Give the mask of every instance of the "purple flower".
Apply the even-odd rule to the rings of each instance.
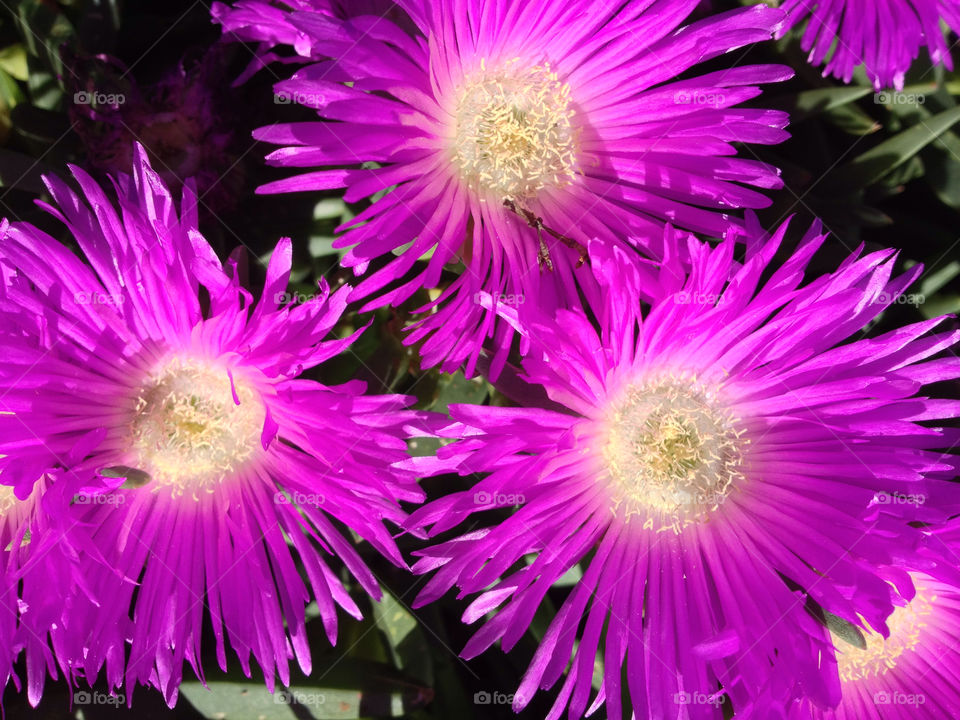
[[[70,119],[85,147],[88,166],[106,177],[128,172],[132,165],[134,141],[139,141],[147,148],[156,171],[173,193],[179,192],[185,178],[193,178],[203,208],[213,212],[228,211],[236,206],[244,186],[246,144],[238,143],[239,135],[227,121],[242,104],[228,93],[228,52],[224,46],[214,46],[191,60],[183,59],[155,83],[139,85],[133,81],[128,68],[119,60],[106,56],[87,57],[68,55],[70,70],[66,75],[73,101],[69,108]]]
[[[882,2],[860,2],[853,0],[784,0],[781,5],[788,14],[788,20],[780,32],[782,36],[792,27],[809,18],[802,39],[802,49],[810,53],[809,62],[815,65],[825,64],[823,75],[831,75],[849,84],[856,67],[863,65],[869,80],[877,90],[892,87],[902,91],[905,74],[923,46],[927,46],[931,61],[953,69],[951,56],[941,26],[941,20],[955,31],[960,30],[960,3],[956,0],[886,0]]]
[[[556,580],[580,563],[584,570],[548,629],[518,691],[514,707],[523,708],[538,689],[551,687],[570,668],[549,717],[579,717],[588,709],[595,656],[603,639],[604,680],[590,707],[606,704],[608,718],[621,718],[622,671],[636,718],[719,718],[718,706],[729,697],[738,717],[765,717],[802,693],[820,708],[839,702],[837,672],[829,667],[830,642],[805,606],[808,601],[849,622],[881,631],[899,596],[877,567],[897,564],[918,551],[923,535],[908,522],[938,522],[957,509],[956,459],[937,450],[955,444],[959,433],[934,426],[937,420],[956,416],[960,402],[926,399],[923,384],[960,377],[960,360],[934,357],[960,340],[960,331],[936,332],[942,318],[840,345],[886,309],[919,274],[919,267],[893,280],[894,252],[851,255],[836,271],[802,285],[805,268],[825,238],[816,226],[781,266],[772,266],[786,226],[766,240],[751,229],[744,264],[734,261],[735,240],[729,237],[715,248],[667,230],[664,263],[655,270],[634,266],[623,253],[598,243],[590,248],[606,302],[597,311],[599,330],[580,312],[561,310],[555,318],[527,306],[513,315],[532,347],[524,365],[527,381],[546,390],[549,406],[519,408],[452,406],[451,443],[432,459],[407,462],[422,472],[486,473],[471,489],[437,499],[411,515],[410,526],[444,533],[480,510],[519,505],[506,520],[422,550],[414,572],[435,572],[417,600],[427,604],[457,585],[461,597],[480,593],[463,614],[468,624],[493,613],[462,652],[472,658],[498,640],[508,651],[526,631],[543,597]],[[655,289],[660,298],[644,313],[636,298],[641,284]],[[691,258],[688,272],[678,260],[682,251]],[[925,503],[899,502],[912,495],[925,497]]]
[[[906,720],[950,718],[960,713],[960,690],[954,661],[960,639],[960,523],[954,520],[928,530],[927,543],[918,562],[907,568],[887,568],[890,581],[908,589],[912,583],[913,589],[908,595],[909,602],[899,605],[888,620],[889,637],[867,630],[858,638],[847,634],[833,639],[843,698],[836,710],[824,710],[811,705],[806,699],[799,699],[791,709],[789,720]],[[914,502],[924,502],[926,498],[920,495],[905,499]]]
[[[896,608],[888,621],[889,637],[873,632],[862,632],[860,645],[853,639],[836,639],[836,657],[843,696],[836,710],[816,708],[804,698],[795,703],[788,716],[790,720],[911,720],[953,718],[960,712],[960,692],[955,664],[957,648],[960,643],[960,589],[955,582],[947,582],[915,571],[909,575],[916,592],[910,602]],[[957,561],[955,544],[952,562]]]
[[[61,527],[51,509],[62,508],[69,499],[64,497],[59,487],[52,487],[51,477],[40,478],[25,499],[20,500],[9,486],[0,486],[0,649],[0,688],[4,688],[12,681],[17,690],[23,689],[23,682],[14,672],[14,661],[23,653],[29,704],[36,706],[41,699],[47,674],[56,679],[59,673],[71,684],[76,680],[72,662],[80,656],[81,649],[76,630],[78,613],[86,612],[96,594],[83,574],[72,543],[76,534],[71,527]]]
[[[675,80],[705,61],[772,36],[783,16],[768,6],[736,10],[683,26],[698,0],[608,3],[601,8],[581,0],[531,3],[508,0],[474,0],[451,4],[404,0],[413,34],[379,15],[337,20],[328,14],[301,11],[290,14],[299,56],[331,58],[310,64],[275,86],[278,96],[315,109],[323,122],[280,123],[254,133],[258,139],[284,146],[267,157],[274,166],[317,169],[265,185],[260,193],[345,189],[348,202],[374,197],[374,203],[343,228],[344,264],[367,276],[352,297],[371,297],[368,307],[404,301],[419,289],[437,287],[452,264],[463,263],[462,271],[427,308],[406,341],[421,344],[425,364],[452,370],[465,362],[470,375],[488,338],[495,376],[507,356],[513,333],[479,297],[534,298],[548,308],[580,305],[579,292],[595,300],[596,286],[584,264],[587,240],[596,237],[613,244],[628,236],[643,253],[659,256],[664,221],[721,235],[729,225],[731,208],[767,206],[768,198],[757,190],[781,187],[778,170],[754,159],[737,159],[733,142],[771,144],[787,138],[785,113],[739,106],[760,94],[759,84],[784,80],[791,72],[782,66],[742,66]]]
[[[324,57],[323,47],[316,46],[309,35],[298,28],[291,18],[291,11],[303,11],[319,13],[340,19],[368,15],[384,17],[401,26],[412,27],[406,14],[391,0],[237,0],[231,6],[215,1],[211,7],[211,17],[222,26],[225,38],[258,44],[249,67],[237,78],[235,84],[243,83],[259,70],[274,62],[301,64],[309,60],[316,61]],[[297,54],[291,57],[275,51],[278,46],[289,46]]]
[[[421,414],[404,409],[413,399],[395,395],[367,396],[360,381],[329,387],[300,375],[349,347],[356,336],[328,338],[345,307],[348,287],[332,292],[322,284],[315,298],[296,306],[283,304],[291,265],[291,241],[282,239],[272,254],[259,302],[239,284],[235,257],[225,270],[198,230],[193,184],[185,185],[180,218],[170,194],[137,145],[132,176],[117,179],[118,206],[80,169],[73,170],[81,195],[56,178],[46,179],[56,206],[47,208],[73,233],[84,261],[31,224],[10,223],[0,243],[0,265],[8,279],[1,301],[5,361],[0,376],[0,478],[23,498],[44,475],[73,498],[63,524],[84,528],[84,576],[100,596],[82,622],[81,653],[72,657],[91,684],[105,663],[110,687],[151,683],[174,703],[185,659],[198,674],[201,632],[207,607],[221,668],[228,639],[248,676],[251,656],[262,667],[268,687],[288,681],[291,658],[307,673],[311,667],[303,609],[314,598],[331,643],[337,638],[337,605],[358,618],[360,610],[324,556],[336,557],[369,595],[379,597],[379,583],[334,522],[340,522],[395,564],[406,567],[384,521],[399,525],[406,517],[398,503],[422,498],[413,474],[390,466],[407,457],[405,438],[422,427]],[[298,572],[295,557],[303,566],[310,588]]]

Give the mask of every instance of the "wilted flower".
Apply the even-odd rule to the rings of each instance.
[[[117,60],[102,56],[92,59],[72,58],[69,79],[91,78],[85,86],[74,88],[69,108],[72,122],[85,147],[88,166],[105,174],[127,173],[132,164],[134,142],[140,142],[148,151],[156,171],[172,191],[177,192],[188,177],[194,181],[203,206],[215,212],[235,207],[244,185],[245,166],[242,155],[246,147],[238,147],[238,141],[247,142],[227,120],[234,117],[239,101],[229,96],[228,54],[222,46],[215,46],[194,60],[183,60],[156,83],[139,86]]]

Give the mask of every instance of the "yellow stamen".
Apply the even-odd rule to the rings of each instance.
[[[630,522],[635,515],[643,521],[645,529],[679,532],[689,524],[706,522],[742,480],[742,451],[748,441],[738,427],[738,419],[718,401],[715,392],[701,385],[695,379],[670,377],[630,386],[613,405],[604,425],[602,455],[611,480],[611,497],[614,513]]]
[[[177,495],[189,489],[195,497],[199,491],[211,492],[222,480],[234,474],[259,451],[265,413],[263,401],[258,391],[242,377],[235,375],[232,385],[226,368],[199,361],[175,358],[146,380],[136,396],[131,427],[131,443],[134,459],[130,464],[148,474],[156,486],[170,486]]]
[[[863,632],[867,648],[861,649],[847,643],[836,643],[838,651],[836,656],[840,678],[844,683],[881,676],[893,668],[904,654],[912,652],[918,645],[928,617],[936,600],[936,594],[928,590],[914,577],[917,594],[907,606],[896,608],[887,621],[890,634],[887,639],[875,632]]]
[[[464,179],[472,185],[495,193],[499,200],[521,200],[535,196],[543,187],[567,185],[577,171],[578,133],[573,124],[574,115],[569,86],[561,81],[548,64],[525,68],[514,58],[497,69],[488,70],[485,61],[481,61],[479,72],[468,78],[461,89],[456,111],[456,137],[452,149],[454,162]]]

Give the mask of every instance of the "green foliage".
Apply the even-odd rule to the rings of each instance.
[[[920,300],[895,306],[877,323],[879,332],[903,323],[960,311],[960,103],[960,73],[934,69],[923,57],[916,61],[903,94],[879,96],[860,73],[848,87],[824,78],[807,65],[795,32],[782,41],[750,48],[737,63],[774,62],[791,65],[798,77],[782,86],[767,87],[752,105],[788,110],[793,138],[785,144],[748,151],[783,170],[785,190],[769,193],[773,204],[758,214],[767,228],[794,214],[792,241],[818,216],[838,241],[817,260],[829,268],[860,243],[897,248],[902,269],[920,262],[926,267],[915,292]],[[383,586],[383,602],[363,605],[365,620],[357,622],[340,612],[338,645],[330,647],[314,607],[308,626],[314,665],[309,676],[294,671],[290,686],[269,694],[261,677],[244,678],[231,655],[227,674],[218,672],[212,652],[205,653],[206,685],[195,679],[182,684],[180,704],[167,715],[157,693],[139,688],[133,711],[85,709],[82,717],[137,717],[149,706],[149,716],[218,720],[296,720],[329,718],[502,719],[515,717],[509,706],[477,706],[474,692],[513,693],[530,658],[567,595],[583,576],[578,566],[560,578],[539,607],[528,632],[509,656],[494,649],[469,664],[456,656],[474,628],[462,628],[463,601],[449,597],[422,611],[410,607],[424,581],[398,570],[361,544],[361,551]],[[68,161],[87,167],[98,157],[77,119],[72,93],[90,83],[111,82],[132,92],[176,66],[188,48],[208,47],[219,35],[207,17],[207,3],[122,3],[115,0],[10,0],[0,16],[0,195],[5,215],[51,226],[33,204],[46,193],[39,175],[63,170]],[[337,193],[303,196],[254,197],[253,188],[282,176],[261,161],[268,149],[246,141],[257,126],[313,117],[301,108],[263,103],[273,79],[261,76],[233,93],[262,99],[223,109],[243,142],[236,155],[241,180],[235,192],[244,199],[228,212],[201,215],[202,230],[226,257],[237,245],[246,247],[238,270],[255,287],[262,284],[270,250],[281,235],[296,239],[291,302],[313,295],[321,278],[334,287],[354,274],[338,264],[349,249],[335,246],[341,228],[367,206],[347,204]],[[348,353],[307,375],[331,384],[361,378],[372,391],[414,395],[418,408],[445,413],[451,404],[511,404],[487,381],[420,367],[418,348],[403,344],[418,309],[436,299],[440,290],[423,291],[396,308],[363,308],[356,302],[333,333],[339,337],[367,328]],[[9,717],[60,717],[67,698],[65,685],[54,683],[35,715],[17,698],[6,704]],[[834,634],[856,645],[864,641],[858,628],[830,615],[824,621]],[[464,489],[464,478],[448,477],[431,481],[431,493]],[[416,438],[409,443],[412,455],[434,454],[441,442]],[[546,692],[520,718],[544,717],[552,697]],[[91,59],[103,53],[119,59],[130,73],[98,65]],[[238,49],[230,67],[235,77],[250,60],[249,51]],[[754,0],[713,2],[718,12]],[[364,596],[343,574],[348,589],[361,604]],[[449,267],[440,284],[447,285],[459,269]],[[719,58],[708,69],[729,67],[730,58]],[[595,663],[594,686],[599,686],[602,656]],[[269,119],[255,111],[264,105]]]

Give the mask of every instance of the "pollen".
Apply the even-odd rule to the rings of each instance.
[[[5,485],[0,485],[0,518],[4,518],[8,516],[20,502],[17,498],[13,487]]]
[[[456,109],[456,132],[452,153],[462,178],[473,187],[493,193],[499,202],[503,200],[519,201],[534,197],[546,186],[562,186],[568,184],[577,172],[578,134],[573,122],[575,114],[568,84],[562,82],[548,64],[526,67],[515,59],[495,69],[488,69],[483,62],[479,72],[469,77],[461,88]]]
[[[886,639],[877,632],[863,632],[867,648],[863,649],[848,644],[838,645],[837,659],[839,675],[843,683],[879,677],[895,667],[903,655],[912,652],[920,643],[922,631],[925,627],[937,597],[914,577],[917,594],[907,606],[896,608],[887,621],[890,636]]]
[[[168,486],[176,495],[187,492],[197,497],[200,492],[211,492],[221,483],[238,472],[261,451],[260,439],[265,420],[265,408],[260,394],[252,384],[238,374],[232,378],[226,368],[205,362],[174,358],[145,380],[136,395],[131,426],[131,443],[134,467],[150,475],[155,490]]]
[[[629,522],[641,521],[645,529],[678,533],[690,524],[706,522],[743,480],[743,450],[748,441],[734,414],[723,407],[716,392],[692,379],[684,377],[670,377],[629,386],[612,405],[603,423],[601,453],[610,483],[610,495],[614,514]]]

